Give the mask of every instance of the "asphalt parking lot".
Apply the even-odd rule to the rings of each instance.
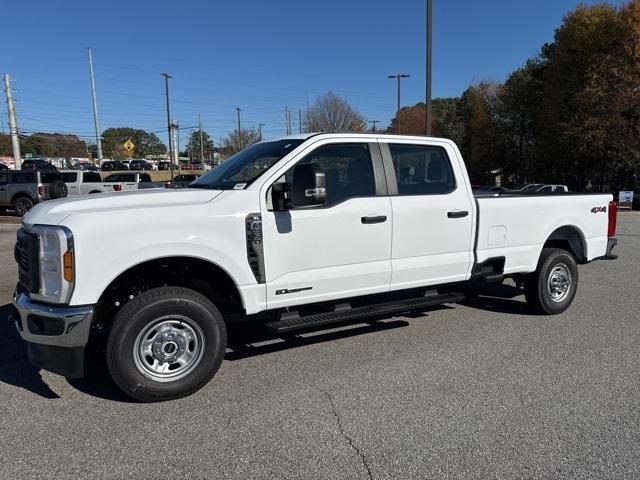
[[[435,309],[409,317],[388,318],[376,325],[361,324],[280,341],[262,342],[229,351],[221,370],[210,384],[190,398],[154,405],[129,402],[104,376],[76,382],[31,367],[26,360],[25,346],[7,319],[7,304],[0,311],[0,478],[28,478],[242,478],[363,479],[452,478],[640,478],[640,215],[622,214],[618,228],[618,262],[599,261],[580,268],[580,288],[573,306],[561,316],[549,317],[530,315],[519,293],[510,283],[490,290],[473,303]],[[16,275],[12,252],[17,225],[0,222],[0,290],[4,304],[9,302]]]

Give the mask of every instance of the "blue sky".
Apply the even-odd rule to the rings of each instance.
[[[424,99],[424,0],[327,0],[315,3],[289,0],[252,1],[189,1],[177,2],[138,0],[122,1],[24,0],[7,3],[3,13],[3,52],[0,58],[0,73],[12,74],[20,129],[26,133],[52,131],[75,133],[89,139],[93,131],[86,48],[92,46],[102,128],[128,126],[155,131],[166,143],[166,120],[162,71],[171,72],[172,115],[185,127],[181,144],[201,113],[203,126],[217,140],[236,126],[236,106],[241,108],[242,127],[262,124],[265,137],[284,134],[284,107],[291,107],[296,130],[298,111],[328,89],[342,95],[367,118],[385,126],[395,113],[396,84],[386,76],[398,72],[412,75],[402,83],[402,103],[408,106]],[[470,83],[481,80],[502,80],[550,41],[564,14],[577,6],[578,0],[434,0],[433,97],[459,96]],[[3,103],[0,119],[6,125],[6,107]]]

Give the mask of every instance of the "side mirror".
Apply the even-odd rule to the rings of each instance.
[[[290,210],[292,207],[292,201],[291,197],[292,185],[286,182],[281,182],[273,184],[271,189],[272,203],[274,211],[281,211]]]
[[[322,205],[326,202],[326,182],[325,175],[319,165],[315,164],[300,164],[295,167],[293,174],[293,193],[292,198],[294,207],[308,207]]]

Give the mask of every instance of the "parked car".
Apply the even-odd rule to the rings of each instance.
[[[160,161],[157,166],[157,170],[171,170],[171,162],[165,161]]]
[[[45,159],[35,158],[30,159],[26,159],[22,161],[21,169],[26,171],[27,170],[36,171],[34,170],[43,171],[57,171],[57,168]]]
[[[137,194],[44,203],[33,210],[18,233],[17,251],[19,280],[14,298],[19,333],[29,344],[30,361],[36,366],[74,378],[84,375],[84,350],[102,344],[108,369],[116,385],[128,395],[144,402],[179,398],[197,391],[214,376],[227,352],[227,329],[241,320],[244,332],[252,326],[280,335],[410,311],[464,300],[463,288],[472,282],[497,283],[510,276],[523,289],[529,307],[540,314],[559,314],[571,306],[578,288],[578,264],[613,258],[617,210],[611,194],[544,195],[516,193],[474,198],[462,156],[453,141],[429,137],[364,134],[308,134],[255,144],[237,154],[184,189],[141,192]],[[45,265],[50,274],[42,277],[31,274]],[[411,176],[396,175],[409,166],[414,171]]]
[[[546,184],[528,184],[523,187],[519,189],[513,190],[515,191],[534,192],[545,185]]]
[[[568,192],[569,190],[567,186],[565,185],[545,185],[536,190],[536,192],[554,192],[558,193],[563,192]]]
[[[0,171],[4,171],[9,170],[9,168],[5,163],[1,163],[0,161]]]
[[[102,180],[101,176],[98,172],[88,171],[66,170],[68,171],[60,171],[61,176],[67,187],[69,196],[102,193],[108,193],[121,191],[123,187],[116,182],[106,182]]]
[[[129,170],[153,170],[153,166],[145,160],[131,160],[129,163]]]
[[[196,174],[182,174],[174,177],[173,181],[165,182],[164,184],[165,188],[184,188],[200,177],[202,175]]]
[[[107,176],[104,180],[105,183],[115,183],[119,184],[122,191],[142,189],[153,188],[164,188],[164,184],[160,182],[153,182],[150,175],[148,173],[128,172],[123,173],[117,173]]]
[[[104,161],[101,166],[101,170],[104,171],[124,171],[129,170],[129,169],[128,165],[121,161],[116,160],[114,161]]]
[[[67,196],[68,190],[57,171],[43,170],[45,171],[33,170],[29,171],[19,170],[8,170],[0,172],[0,209],[5,211],[9,208],[13,209],[17,215],[22,216],[28,212],[34,205],[45,200],[63,198]]]
[[[69,169],[73,170],[94,171],[99,171],[98,167],[95,165],[89,162],[78,162],[69,166]]]

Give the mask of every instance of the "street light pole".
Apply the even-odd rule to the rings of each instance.
[[[262,126],[266,126],[267,125],[263,123],[259,123],[258,125],[259,133],[259,138],[261,142],[263,138],[262,135]]]
[[[397,79],[397,106],[396,121],[397,119],[396,133],[401,133],[400,124],[401,93],[401,79],[411,77],[407,74],[401,74],[399,73],[394,75],[389,75],[388,78],[393,79]]]
[[[167,119],[168,137],[169,143],[168,145],[169,149],[169,153],[168,158],[173,164],[173,144],[172,125],[170,111],[169,88],[169,79],[173,77],[167,73],[161,73],[165,80],[165,86],[166,108]]]
[[[432,36],[432,0],[426,0],[426,62],[426,93],[425,116],[425,131],[427,136],[431,136],[432,114]]]

